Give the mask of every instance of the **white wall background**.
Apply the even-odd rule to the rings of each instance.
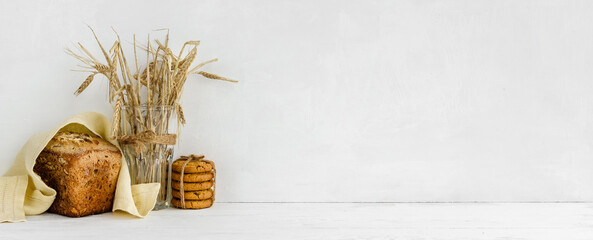
[[[149,32],[154,37],[163,36],[152,29],[169,28],[175,50],[186,40],[202,40],[197,60],[221,59],[204,69],[240,80],[239,85],[192,77],[186,87],[184,103],[188,123],[184,129],[177,154],[203,153],[216,162],[219,169],[218,201],[593,201],[593,1],[497,1],[469,0],[447,1],[179,1],[1,1],[0,5],[0,101],[3,105],[0,121],[1,145],[0,173],[6,171],[18,151],[31,134],[49,129],[71,115],[83,111],[96,111],[112,116],[106,100],[106,81],[100,77],[78,98],[73,93],[86,76],[70,70],[78,63],[62,51],[78,41],[97,50],[85,23],[93,26],[103,41],[111,43],[115,37],[109,27],[114,26],[123,38],[131,41],[133,32],[144,39]]]

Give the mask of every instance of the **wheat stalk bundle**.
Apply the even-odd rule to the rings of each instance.
[[[199,41],[186,41],[177,55],[169,47],[169,35],[168,31],[164,44],[157,40],[152,45],[149,37],[145,46],[138,47],[135,35],[133,40],[134,60],[134,67],[130,66],[124,53],[120,36],[116,33],[117,39],[109,50],[106,50],[97,37],[93,29],[89,27],[101,51],[105,61],[101,61],[90,53],[82,44],[78,43],[78,53],[66,48],[67,53],[83,63],[81,71],[90,73],[74,94],[78,95],[84,91],[98,75],[103,75],[108,79],[109,91],[109,101],[114,109],[112,130],[113,136],[120,136],[122,111],[125,106],[127,116],[132,116],[125,119],[130,127],[133,134],[138,134],[145,130],[153,130],[155,121],[145,117],[151,118],[156,117],[151,114],[143,114],[135,109],[142,106],[148,109],[154,106],[169,106],[173,109],[179,126],[186,122],[180,102],[183,88],[188,77],[192,74],[197,74],[207,78],[232,82],[237,81],[199,70],[205,65],[217,61],[216,58],[198,64],[192,68],[192,64],[196,58]],[[142,69],[138,60],[138,48],[146,52],[147,61]],[[164,118],[160,121],[165,121],[169,118]]]

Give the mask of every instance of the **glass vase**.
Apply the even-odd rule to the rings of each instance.
[[[173,116],[174,110],[173,106],[166,106],[160,105],[147,107],[144,105],[134,107],[128,106],[124,106],[121,111],[121,119],[119,129],[120,136],[119,137],[122,153],[128,165],[132,185],[147,183],[160,183],[160,188],[155,205],[153,210],[160,210],[168,207],[169,203],[168,184],[168,180],[170,173],[169,167],[173,157],[174,149],[174,144],[166,144],[157,139],[162,138],[170,137],[177,131],[176,120]]]

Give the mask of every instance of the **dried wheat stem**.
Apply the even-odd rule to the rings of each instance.
[[[195,72],[196,71],[200,68],[207,64],[218,61],[218,59],[216,58],[208,61],[203,62],[199,64],[195,67],[188,71],[188,75]]]
[[[84,47],[82,44],[78,43],[79,46],[82,51],[95,62],[100,62],[85,48]]]
[[[89,26],[88,26],[97,42],[104,55],[105,59],[108,61],[110,60],[108,55],[107,53],[98,39],[98,38],[95,33],[93,29]]]
[[[121,111],[123,103],[123,98],[120,94],[120,98],[119,96],[114,109],[112,133],[112,137],[113,135],[114,137],[118,135],[120,127],[121,115]]]
[[[75,92],[74,94],[77,96],[85,90],[90,84],[93,81],[94,77],[97,73],[97,72],[94,73],[88,76],[85,80],[79,87]]]
[[[135,72],[136,77],[133,78],[137,79],[137,75],[139,73],[138,58],[137,54],[136,39],[135,34],[133,35],[134,45],[133,43],[134,49],[135,64],[136,70],[136,74]]]
[[[196,73],[199,74],[207,78],[212,79],[227,81],[232,82],[239,82],[235,80],[234,80],[219,76],[219,75],[214,74],[201,71]]]

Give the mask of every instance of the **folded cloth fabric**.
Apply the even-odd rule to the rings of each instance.
[[[26,221],[25,215],[36,215],[45,212],[51,205],[56,195],[56,191],[45,184],[38,175],[32,171],[37,157],[57,132],[62,131],[68,131],[86,133],[93,133],[118,146],[117,141],[113,140],[111,134],[111,124],[107,117],[101,114],[92,112],[86,112],[75,115],[49,131],[36,134],[29,139],[17,155],[12,166],[0,179],[0,222],[19,222]],[[122,166],[119,173],[113,206],[113,211],[122,211],[141,218],[146,216],[152,209],[156,201],[160,185],[159,183],[139,184],[132,186],[126,162],[122,157]]]

